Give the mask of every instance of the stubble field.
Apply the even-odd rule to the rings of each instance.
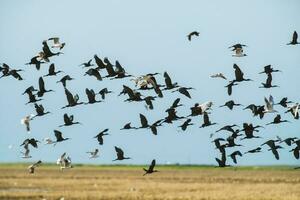
[[[143,176],[142,166],[77,166],[68,170],[62,171],[56,166],[42,166],[37,169],[35,174],[27,174],[26,165],[9,165],[0,165],[0,199],[28,199],[32,200],[39,199],[45,199],[49,200],[58,199],[73,200],[103,199],[134,200],[138,199],[143,200],[180,200],[204,199],[211,200],[215,199],[226,200],[231,200],[235,199],[244,200],[293,200],[300,199],[300,170],[295,170],[291,167],[264,167],[254,168],[250,167],[232,168],[221,169],[212,167],[186,166],[157,166],[158,173]]]

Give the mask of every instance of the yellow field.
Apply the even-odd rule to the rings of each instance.
[[[45,199],[49,200],[56,199],[111,199],[126,200],[133,199],[147,200],[151,199],[162,200],[196,199],[251,200],[273,199],[292,200],[300,199],[300,170],[294,170],[290,168],[232,168],[222,169],[210,167],[174,167],[158,166],[157,168],[160,172],[153,174],[142,176],[143,172],[140,167],[126,167],[116,166],[112,167],[106,166],[102,167],[90,166],[81,167],[77,166],[69,170],[61,171],[55,166],[42,166],[36,170],[36,174],[28,174],[25,165],[0,165],[0,199]]]

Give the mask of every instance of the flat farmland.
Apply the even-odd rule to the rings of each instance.
[[[95,199],[132,200],[136,199],[145,200],[181,200],[185,199],[190,200],[195,199],[212,200],[216,199],[227,200],[239,199],[240,200],[293,200],[300,199],[300,170],[295,170],[291,167],[248,167],[226,168],[224,169],[212,167],[188,166],[157,166],[158,173],[143,176],[142,166],[75,166],[74,168],[62,171],[57,166],[49,165],[43,165],[36,169],[36,174],[28,174],[26,164],[4,164],[0,166],[0,199],[28,199],[32,200],[41,199],[53,200],[62,199],[82,200]]]

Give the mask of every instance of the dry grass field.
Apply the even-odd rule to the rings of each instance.
[[[42,166],[38,168],[35,174],[28,174],[26,170],[26,165],[0,165],[0,199],[8,200],[11,199],[45,199],[49,200],[58,199],[81,199],[86,200],[90,199],[147,200],[153,199],[158,200],[208,199],[228,200],[293,200],[300,199],[300,170],[294,170],[288,167],[275,167],[251,168],[247,167],[239,168],[230,168],[222,169],[211,167],[198,167],[158,166],[157,168],[160,172],[144,176],[141,167],[133,166],[76,166],[70,170],[60,171],[57,166]]]

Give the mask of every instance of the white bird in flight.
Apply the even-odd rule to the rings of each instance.
[[[68,157],[66,153],[63,153],[59,159],[57,161],[57,165],[60,165],[61,170],[69,168],[72,168],[71,162],[71,158],[69,156]]]
[[[97,149],[93,150],[95,151],[88,152],[86,153],[90,154],[90,157],[88,158],[95,158],[99,157],[98,152],[99,154],[99,150]]]
[[[221,78],[227,80],[227,79],[224,75],[223,73],[216,73],[218,74],[214,74],[209,77],[214,78]]]
[[[21,124],[25,125],[26,127],[27,132],[30,133],[30,121],[33,119],[34,115],[32,114],[30,115],[28,115],[21,119]]]
[[[49,40],[53,40],[54,44],[52,47],[53,48],[59,48],[61,50],[65,45],[65,43],[61,43],[59,42],[59,38],[58,37],[54,37],[52,38],[47,39]]]
[[[265,102],[264,113],[273,113],[278,112],[273,108],[274,106],[274,101],[272,95],[270,95],[268,100],[266,97],[264,98]]]

